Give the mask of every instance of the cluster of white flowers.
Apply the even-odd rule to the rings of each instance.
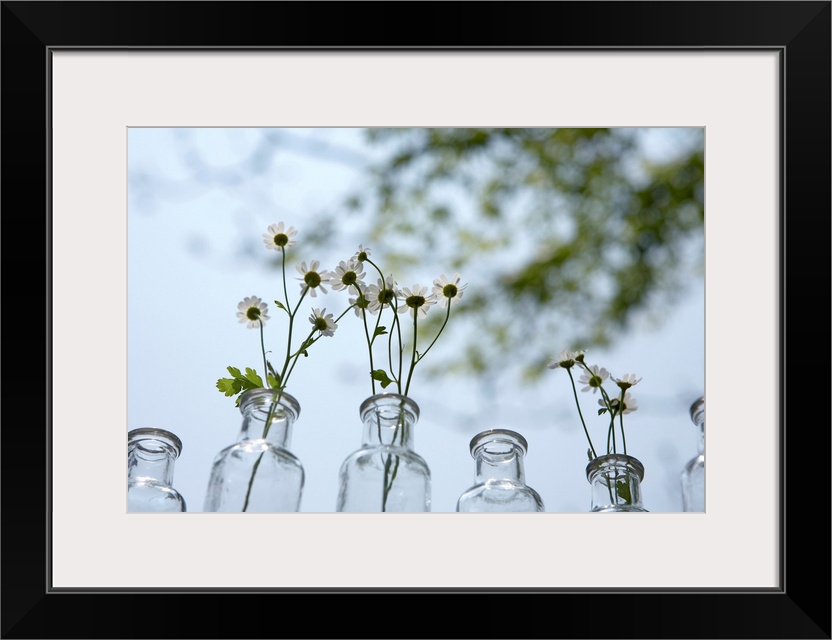
[[[279,377],[275,372],[275,379],[282,390],[298,356],[320,338],[333,336],[342,317],[351,309],[358,318],[364,319],[366,329],[368,316],[380,316],[385,309],[392,309],[395,316],[409,311],[414,323],[413,354],[404,393],[407,391],[414,366],[435,343],[436,337],[427,350],[419,354],[415,350],[417,321],[425,318],[432,306],[439,304],[447,312],[440,333],[447,322],[452,304],[460,300],[467,285],[460,283],[460,274],[456,273],[450,279],[444,274],[433,280],[432,288],[415,283],[401,288],[391,274],[386,276],[370,258],[371,250],[361,245],[349,259],[340,261],[332,270],[322,269],[319,260],[302,261],[295,267],[299,274],[300,299],[293,308],[289,300],[285,275],[286,250],[296,245],[297,230],[280,222],[270,225],[262,236],[266,248],[282,253],[284,277],[284,301],[274,303],[289,315],[290,329],[300,304],[305,296],[315,297],[328,293],[328,286],[334,291],[345,291],[353,296],[348,298],[348,307],[336,318],[324,308],[314,308],[308,319],[313,328],[309,336],[296,351],[288,353]],[[261,346],[263,328],[270,319],[267,305],[260,297],[252,295],[244,298],[237,306],[237,318],[248,327],[261,330]],[[401,376],[391,375],[395,363],[390,362],[391,374],[376,370],[372,371],[373,390],[377,379],[385,386],[394,380],[402,393]],[[389,333],[377,320],[372,336],[366,331],[372,368],[372,350],[375,337]],[[238,379],[239,384],[235,388],[227,378],[225,384],[218,384],[219,389],[231,395],[230,390],[246,384],[244,380]],[[367,283],[366,262],[379,273],[374,283]],[[263,365],[268,370],[273,370],[266,359],[266,351],[263,345]],[[400,343],[398,354],[401,359],[403,349]]]
[[[587,454],[590,459],[598,456],[591,439],[582,414],[576,390],[576,385],[571,369],[576,366],[582,369],[578,382],[584,385],[581,391],[594,394],[600,391],[602,397],[597,401],[601,408],[598,412],[599,416],[609,412],[610,421],[607,431],[607,454],[617,453],[617,442],[615,434],[615,418],[619,419],[620,431],[623,449],[623,454],[627,454],[623,422],[623,416],[638,410],[637,400],[628,391],[642,380],[634,374],[625,374],[620,377],[612,376],[606,369],[597,365],[590,365],[585,362],[586,350],[565,350],[548,364],[548,368],[555,369],[561,368],[566,370],[571,381],[579,415],[590,446]],[[609,395],[603,385],[610,378],[619,389],[619,393],[613,397]]]

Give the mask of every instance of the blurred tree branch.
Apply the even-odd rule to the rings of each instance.
[[[541,374],[548,359],[562,349],[607,346],[623,335],[639,315],[659,314],[686,292],[686,284],[701,282],[704,259],[704,132],[700,129],[679,129],[666,131],[674,151],[652,161],[641,143],[645,130],[626,128],[590,129],[513,128],[501,129],[451,128],[366,129],[368,143],[385,151],[383,160],[371,163],[369,188],[349,195],[346,205],[369,216],[370,245],[382,261],[396,270],[438,265],[441,271],[459,271],[470,285],[448,328],[458,338],[445,337],[439,342],[454,343],[452,370],[480,373],[516,365],[531,380]]]

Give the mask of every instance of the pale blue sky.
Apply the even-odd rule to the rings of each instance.
[[[360,178],[364,160],[372,155],[356,129],[288,129],[279,153],[271,155],[267,137],[282,130],[230,129],[130,129],[128,144],[128,427],[153,426],[171,430],[183,441],[183,452],[176,464],[174,484],[185,498],[190,512],[201,511],[213,456],[236,439],[242,417],[231,399],[219,394],[214,385],[229,364],[262,368],[259,334],[236,322],[236,304],[246,296],[257,295],[269,302],[279,296],[278,281],[269,264],[276,254],[267,251],[260,237],[270,223],[281,221],[298,229],[301,242],[309,215],[338,206]],[[467,447],[473,435],[487,428],[508,428],[522,433],[529,443],[526,470],[528,484],[539,492],[549,512],[583,512],[589,509],[589,486],[584,475],[586,443],[564,371],[548,371],[541,386],[529,388],[509,383],[490,390],[474,379],[448,376],[428,379],[417,372],[411,395],[423,412],[416,428],[416,449],[432,469],[432,511],[454,511],[457,497],[472,484],[475,468]],[[609,350],[589,347],[590,360],[616,373],[636,373],[644,379],[633,391],[640,405],[627,424],[628,450],[645,464],[643,495],[646,509],[656,512],[681,511],[679,472],[696,451],[696,432],[687,410],[704,389],[704,275],[691,275],[689,292],[659,328],[644,321]],[[341,461],[360,445],[361,429],[357,408],[370,391],[365,378],[367,351],[355,317],[350,311],[329,344],[321,343],[295,369],[289,390],[302,404],[291,447],[307,472],[301,512],[333,512]],[[344,228],[331,251],[308,254],[330,270],[365,241],[356,229]],[[346,296],[332,291],[299,315],[303,323],[314,305],[339,313],[346,307]],[[282,327],[275,321],[266,326],[267,349],[283,347]],[[439,266],[435,274],[400,274],[399,284],[424,283],[448,270]],[[665,131],[650,134],[661,151]],[[463,280],[476,287],[476,274],[463,274]],[[238,250],[247,244],[255,249],[251,256]],[[584,413],[596,400],[587,396]],[[248,165],[238,164],[259,150]],[[562,348],[553,344],[551,356]]]

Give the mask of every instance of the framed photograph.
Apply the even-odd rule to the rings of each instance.
[[[562,2],[516,3],[70,2],[2,2],[3,188],[5,238],[36,238],[44,253],[6,243],[7,344],[43,345],[44,383],[18,381],[23,355],[7,350],[3,448],[2,636],[7,638],[248,637],[283,635],[318,637],[437,637],[436,620],[461,617],[471,637],[752,638],[830,638],[829,421],[798,419],[799,406],[826,406],[828,372],[815,384],[819,358],[804,336],[829,336],[830,172],[830,2]],[[702,513],[620,514],[597,526],[604,514],[548,513],[540,517],[451,514],[126,514],[124,446],[130,399],[128,349],[129,289],[140,286],[128,277],[128,149],[131,132],[170,129],[344,129],[401,127],[679,128],[705,130],[705,384],[709,398],[708,509]],[[287,597],[294,604],[324,605],[331,614],[305,632],[282,615]],[[185,322],[201,310],[173,302],[149,326]],[[159,379],[160,391],[190,398],[186,370],[182,379]],[[24,304],[47,309],[14,323],[14,311]],[[374,602],[419,605],[407,615]],[[31,300],[32,281],[45,284],[43,303]],[[29,328],[25,341],[11,335],[9,326]],[[802,396],[817,386],[825,392],[819,402]],[[353,630],[362,614],[379,619]],[[379,16],[402,27],[378,29]],[[119,616],[100,614],[115,601]],[[811,312],[794,304],[811,298]]]

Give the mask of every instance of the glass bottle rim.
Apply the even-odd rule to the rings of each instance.
[[[148,451],[161,452],[158,448],[151,449],[141,443],[148,441],[159,441],[173,450],[174,457],[178,457],[182,451],[182,443],[179,437],[168,430],[156,427],[140,427],[132,429],[128,433],[128,445],[137,444]]]
[[[359,410],[359,414],[362,419],[373,409],[379,407],[385,407],[389,408],[397,404],[411,414],[414,420],[418,420],[420,414],[420,410],[418,404],[413,399],[408,396],[396,393],[380,393],[367,397],[361,404]]]
[[[690,407],[689,411],[690,417],[694,424],[698,424],[698,420],[704,416],[705,408],[705,399],[704,394],[694,401]]]
[[[296,420],[300,413],[300,405],[296,398],[287,392],[269,388],[259,388],[246,390],[240,397],[239,408],[243,414],[247,407],[256,402],[274,402],[275,396],[279,396],[277,403],[289,410],[294,414]]]
[[[522,451],[523,456],[528,452],[528,444],[525,438],[519,433],[510,429],[498,428],[484,430],[472,438],[469,444],[469,449],[472,457],[476,457],[475,453],[477,449],[491,442],[505,442],[519,447]]]
[[[586,472],[587,478],[591,480],[592,474],[599,471],[603,468],[615,465],[626,466],[637,474],[640,480],[644,480],[644,467],[640,460],[628,454],[616,453],[599,455],[587,463]]]

